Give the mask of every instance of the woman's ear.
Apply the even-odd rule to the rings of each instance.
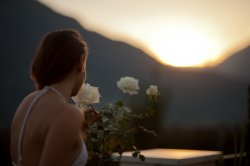
[[[84,72],[86,67],[86,64],[84,58],[81,58],[79,63],[78,64],[76,68],[78,72]]]

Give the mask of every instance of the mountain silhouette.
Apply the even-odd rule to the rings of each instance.
[[[250,83],[250,76],[249,72],[250,66],[250,44],[249,46],[245,48],[234,54],[227,59],[223,62],[215,67],[214,67],[213,71],[214,70],[222,76],[223,76],[232,80],[234,80],[242,82]]]
[[[1,12],[6,13],[1,15],[4,24],[0,31],[4,32],[1,41],[3,55],[1,69],[3,73],[1,87],[4,87],[1,99],[4,104],[3,112],[1,112],[1,126],[8,126],[15,110],[22,98],[34,88],[33,84],[29,78],[29,66],[37,45],[44,34],[53,30],[67,28],[73,28],[78,30],[82,33],[90,48],[90,53],[87,66],[88,77],[87,80],[90,84],[100,87],[100,91],[102,95],[101,103],[96,107],[101,107],[107,102],[112,102],[123,95],[116,87],[116,82],[120,77],[128,75],[139,79],[141,86],[145,89],[148,84],[156,84],[163,93],[161,95],[162,100],[166,99],[167,107],[165,113],[169,122],[163,120],[163,124],[172,122],[178,124],[192,124],[201,123],[208,124],[221,123],[238,124],[245,120],[246,110],[245,111],[247,94],[246,91],[249,78],[248,72],[250,67],[249,62],[249,47],[233,55],[221,64],[209,70],[199,69],[188,69],[178,68],[162,65],[142,51],[124,43],[110,40],[96,33],[88,31],[79,25],[75,20],[58,14],[46,7],[35,1],[4,1],[4,5],[1,6]],[[229,74],[234,79],[227,79]],[[244,72],[244,81],[241,76]],[[141,93],[144,93],[142,88]]]

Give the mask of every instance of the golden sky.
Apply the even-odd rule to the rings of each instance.
[[[182,67],[197,67],[213,65],[224,59],[233,52],[250,44],[250,0],[41,0],[39,1],[48,6],[58,13],[71,17],[78,21],[83,27],[91,31],[94,31],[104,36],[113,40],[122,41],[141,49],[154,58],[165,64]]]

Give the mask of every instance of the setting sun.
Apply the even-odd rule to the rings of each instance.
[[[220,63],[234,52],[250,44],[250,35],[249,31],[250,27],[249,12],[250,1],[241,0],[237,1],[225,1],[209,0],[205,1],[195,0],[186,1],[154,0],[149,1],[139,0],[136,1],[132,0],[121,1],[113,0],[105,0],[101,1],[93,0],[87,0],[83,1],[75,0],[40,0],[43,4],[47,5],[55,11],[67,16],[75,19],[85,28],[90,31],[96,32],[112,40],[124,42],[144,51],[150,56],[156,59],[161,63],[178,67],[206,67]]]
[[[163,28],[159,33],[155,33],[155,35],[151,36],[150,40],[144,41],[147,46],[154,54],[158,60],[165,64],[169,64],[175,66],[181,67],[198,66],[202,66],[206,64],[211,63],[215,60],[217,56],[221,53],[219,49],[219,44],[215,38],[212,38],[215,36],[209,36],[209,34],[194,26],[193,27],[187,24],[180,25],[172,24],[170,26]]]

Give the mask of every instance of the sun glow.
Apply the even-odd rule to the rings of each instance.
[[[154,34],[156,35],[150,37],[150,40],[145,41],[148,47],[155,55],[158,60],[165,64],[170,64],[174,66],[182,67],[197,66],[202,66],[206,64],[211,63],[216,60],[216,57],[221,53],[219,49],[219,45],[216,39],[215,39],[207,33],[201,31],[200,29],[186,25],[180,25],[176,26],[174,25],[161,30],[158,34]]]
[[[128,0],[124,1],[110,0],[96,1],[98,0],[38,0],[48,6],[53,10],[67,16],[75,19],[86,29],[90,31],[96,32],[112,40],[124,42],[142,50],[160,62],[164,64],[180,67],[205,67],[215,65],[221,62],[233,53],[249,45],[250,37],[249,29],[250,25],[249,16],[249,9],[250,1],[243,0],[233,1],[209,1],[211,0],[203,1],[198,0],[182,1],[160,0],[151,0],[147,1],[143,0]]]

